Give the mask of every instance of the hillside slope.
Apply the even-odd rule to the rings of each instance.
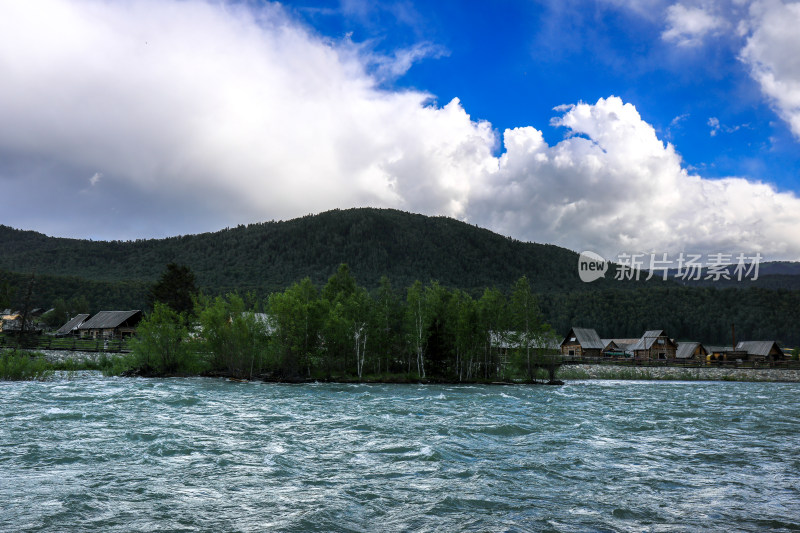
[[[157,278],[169,261],[186,264],[195,272],[199,285],[213,292],[233,290],[262,292],[281,289],[307,275],[317,284],[323,284],[341,262],[348,263],[359,282],[368,287],[376,287],[381,275],[387,275],[396,286],[405,286],[417,279],[424,281],[434,279],[445,285],[477,290],[490,286],[506,287],[522,275],[527,275],[541,292],[589,289],[577,277],[577,253],[552,245],[523,243],[459,221],[443,217],[429,217],[386,209],[361,208],[331,211],[288,221],[253,224],[210,233],[155,240],[112,242],[54,238],[30,231],[21,231],[0,225],[0,269],[63,276],[73,276],[99,281],[151,281]],[[592,288],[621,285],[612,281],[600,280]]]

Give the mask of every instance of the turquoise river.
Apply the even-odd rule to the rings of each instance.
[[[88,371],[46,382],[0,382],[0,531],[388,531],[632,531],[800,531],[800,383],[577,381],[562,386],[304,385],[241,383],[205,378],[145,379],[108,378]]]

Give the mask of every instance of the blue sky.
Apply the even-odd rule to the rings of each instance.
[[[644,120],[656,127],[659,137],[674,144],[688,166],[708,177],[745,176],[775,184],[781,190],[800,191],[800,146],[785,122],[773,111],[746,66],[737,58],[745,40],[731,31],[710,37],[694,46],[678,46],[660,36],[665,30],[664,19],[605,2],[532,1],[469,1],[405,2],[378,4],[370,2],[287,2],[293,12],[320,33],[336,40],[349,36],[353,41],[367,43],[385,55],[423,42],[431,46],[430,56],[415,63],[403,77],[392,81],[391,86],[429,91],[440,104],[457,97],[473,118],[489,121],[498,130],[532,124],[543,130],[546,140],[553,145],[564,136],[563,129],[548,126],[555,106],[615,95],[636,106]],[[717,118],[719,129],[708,123]],[[652,3],[665,9],[670,3]]]
[[[776,0],[624,0],[373,2],[359,0],[272,2],[207,0],[44,0],[0,3],[0,167],[2,223],[59,236],[123,240],[212,231],[232,225],[295,217],[335,208],[375,206],[458,218],[525,241],[547,242],[612,257],[621,252],[761,253],[771,259],[800,259],[800,13],[800,3]]]

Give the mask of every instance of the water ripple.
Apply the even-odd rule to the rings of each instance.
[[[97,373],[79,373],[74,379],[44,383],[1,383],[0,432],[0,531],[532,531],[800,531],[800,418],[794,405],[800,388],[798,384],[699,382],[576,382],[560,388],[522,387],[363,385],[279,385],[193,378],[161,380],[103,378]]]

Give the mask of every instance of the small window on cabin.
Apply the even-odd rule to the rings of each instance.
[[[571,337],[570,340],[570,342],[574,342],[576,341],[576,337]]]
[[[665,343],[664,339],[659,339],[658,338],[657,343],[663,345]]]
[[[575,355],[575,350],[569,350],[568,355],[573,356]]]
[[[664,352],[659,352],[658,354],[658,358],[661,359],[666,359],[666,353]]]

